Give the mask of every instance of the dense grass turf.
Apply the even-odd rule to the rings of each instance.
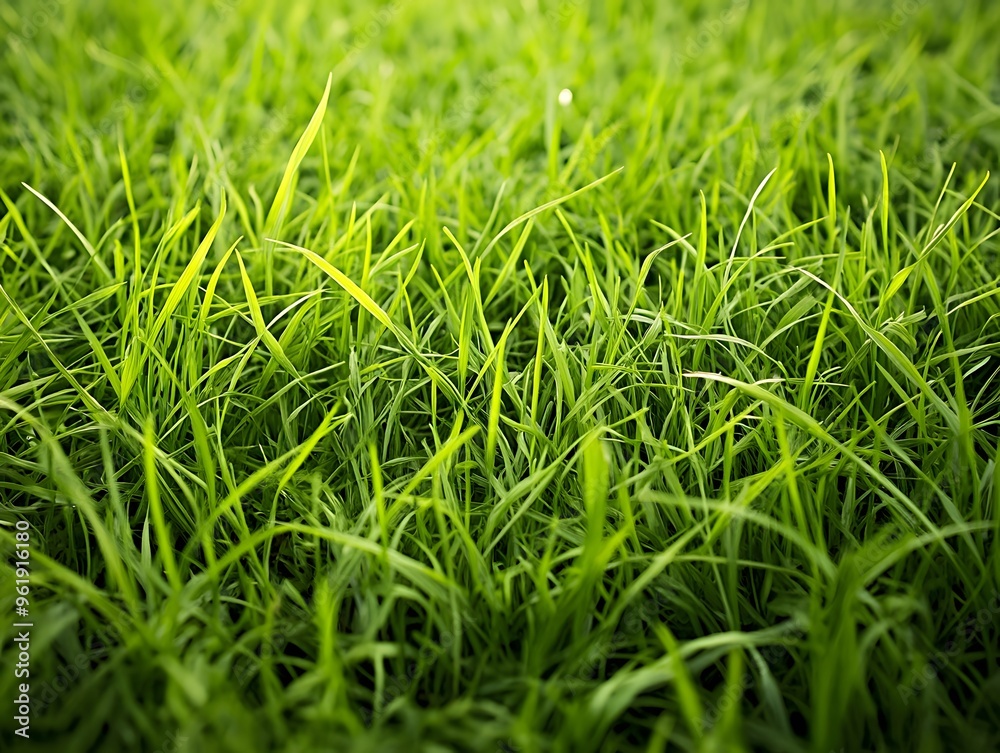
[[[1000,479],[998,459],[1000,324],[997,163],[1000,137],[1000,8],[993,1],[884,3],[535,1],[350,3],[146,0],[0,4],[0,283],[0,472],[3,749],[14,748],[14,521],[31,523],[31,741],[39,749],[129,751],[923,751],[1000,749]]]

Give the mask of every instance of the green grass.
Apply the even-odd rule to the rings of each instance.
[[[1000,139],[1000,6],[990,0],[881,2],[533,0],[457,4],[420,0],[365,6],[343,2],[15,1],[0,8],[0,507],[3,748],[69,751],[805,751],[1000,750],[1000,287],[1000,197],[995,176]],[[31,743],[14,736],[14,521],[31,523]]]

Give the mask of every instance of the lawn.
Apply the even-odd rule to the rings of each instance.
[[[198,752],[425,751],[429,753],[1000,751],[1000,191],[1000,5],[990,0],[831,1],[391,0],[384,5],[313,0],[11,0],[0,5],[0,731],[2,750]]]

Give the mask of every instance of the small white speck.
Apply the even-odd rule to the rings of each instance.
[[[573,92],[569,89],[564,89],[560,91],[558,97],[558,101],[560,105],[564,107],[568,107],[572,102],[573,98]]]
[[[383,60],[379,66],[379,71],[380,75],[384,78],[389,78],[394,71],[394,65],[391,61]]]

